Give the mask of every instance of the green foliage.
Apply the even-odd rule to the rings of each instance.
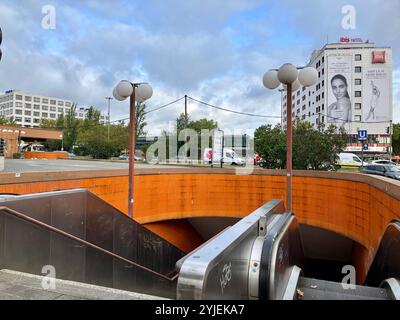
[[[393,124],[393,134],[392,139],[393,139],[392,143],[393,149],[393,154],[396,155],[400,155],[400,123],[395,123],[397,124]]]
[[[293,129],[293,168],[306,170],[310,169],[315,170],[326,170],[329,164],[335,164],[338,154],[344,150],[348,137],[343,128],[338,129],[332,125],[322,131],[314,129],[310,123],[297,120],[294,124]],[[274,128],[270,125],[265,125],[256,129],[255,134],[255,148],[263,158],[262,165],[267,168],[274,169],[282,169],[286,167],[286,132],[282,131],[281,126],[277,124]]]
[[[0,116],[0,125],[16,126],[16,122],[14,120],[10,120],[4,117],[5,116]]]
[[[194,130],[200,135],[202,129],[206,129],[210,130],[214,129],[218,127],[218,123],[216,121],[203,118],[204,119],[202,119],[195,121],[190,121],[187,127]]]
[[[146,134],[147,133],[143,130],[147,124],[145,120],[146,110],[146,104],[136,103],[135,112],[135,141],[137,141],[138,136],[142,136]]]

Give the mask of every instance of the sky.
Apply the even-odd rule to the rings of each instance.
[[[313,50],[324,46],[328,42],[337,42],[341,36],[367,39],[379,46],[391,47],[393,51],[393,88],[394,122],[400,122],[400,13],[400,0],[279,0],[148,0],[144,1],[120,0],[55,1],[47,0],[0,0],[0,26],[3,30],[2,57],[0,64],[0,92],[15,89],[37,94],[72,100],[82,107],[94,106],[104,112],[108,111],[105,97],[112,96],[113,87],[121,80],[127,79],[133,82],[149,82],[153,88],[154,95],[146,104],[149,111],[186,95],[217,106],[244,112],[273,116],[280,116],[280,94],[278,90],[266,90],[262,84],[262,76],[268,69],[277,68],[288,61],[300,67],[307,63]],[[252,117],[219,111],[189,100],[188,111],[191,120],[206,118],[217,121],[220,128],[233,132],[242,131],[251,132],[260,125],[279,122],[277,118]],[[147,134],[156,134],[161,130],[172,129],[176,119],[185,108],[183,100],[169,107],[147,114]],[[129,102],[112,100],[111,105],[111,121],[129,117]],[[355,30],[345,30],[342,26],[342,8],[347,5],[355,6]],[[55,13],[55,29],[43,28],[43,19],[47,19],[46,6],[52,6]]]

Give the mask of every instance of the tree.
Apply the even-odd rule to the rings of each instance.
[[[202,129],[206,129],[210,130],[214,129],[218,127],[218,123],[216,121],[203,118],[204,119],[202,119],[195,121],[191,121],[189,122],[187,127],[194,130],[200,135]]]
[[[276,125],[273,129],[271,125],[263,125],[255,130],[254,141],[255,150],[259,153],[262,158],[261,165],[266,168],[273,169],[283,169],[286,165],[286,136],[280,125]]]
[[[185,116],[185,113],[181,113],[179,117],[176,120],[176,130],[178,135],[180,131],[188,127],[189,121],[190,121],[189,116]]]
[[[333,125],[329,126],[326,130],[322,131],[314,129],[310,123],[298,120],[294,123],[293,130],[293,168],[306,170],[310,169],[317,170],[325,170],[329,168],[328,164],[333,164],[337,161],[337,156],[345,148],[348,137],[343,127],[338,129]],[[267,125],[256,128],[255,135],[255,148],[262,158],[262,165],[267,168],[276,169],[282,169],[286,167],[286,132],[282,131],[280,125],[276,125],[273,129],[271,125]]]
[[[16,122],[12,119],[8,119],[3,116],[0,116],[0,125],[16,126]]]
[[[147,124],[145,120],[146,112],[146,104],[136,103],[135,112],[135,141],[137,141],[137,137],[145,135],[147,133],[143,130]]]
[[[397,124],[393,124],[393,133],[392,138],[393,154],[398,155],[400,155],[400,123],[395,123]]]

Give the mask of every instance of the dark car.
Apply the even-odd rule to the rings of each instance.
[[[359,172],[367,174],[373,174],[387,177],[392,178],[398,180],[400,180],[400,170],[397,166],[391,165],[383,165],[375,164],[373,165],[367,165],[364,169]]]

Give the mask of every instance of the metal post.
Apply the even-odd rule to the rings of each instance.
[[[108,142],[110,142],[110,100],[112,100],[112,98],[110,97],[106,97],[106,98],[108,101]]]
[[[390,139],[390,149],[389,151],[390,161],[392,161],[393,147],[393,124],[391,119],[390,121],[389,135]]]
[[[292,84],[288,84],[287,87],[287,165],[286,163],[287,169],[287,180],[286,178],[287,184],[286,189],[287,197],[286,202],[287,210],[291,212],[292,206]]]
[[[221,129],[222,133],[222,145],[221,149],[222,147],[221,154],[221,168],[223,168],[223,164],[224,150],[224,131],[222,130]]]
[[[129,217],[133,219],[134,209],[134,162],[135,140],[135,85],[133,85],[133,92],[130,98],[130,136],[129,159],[129,201],[128,203]]]

